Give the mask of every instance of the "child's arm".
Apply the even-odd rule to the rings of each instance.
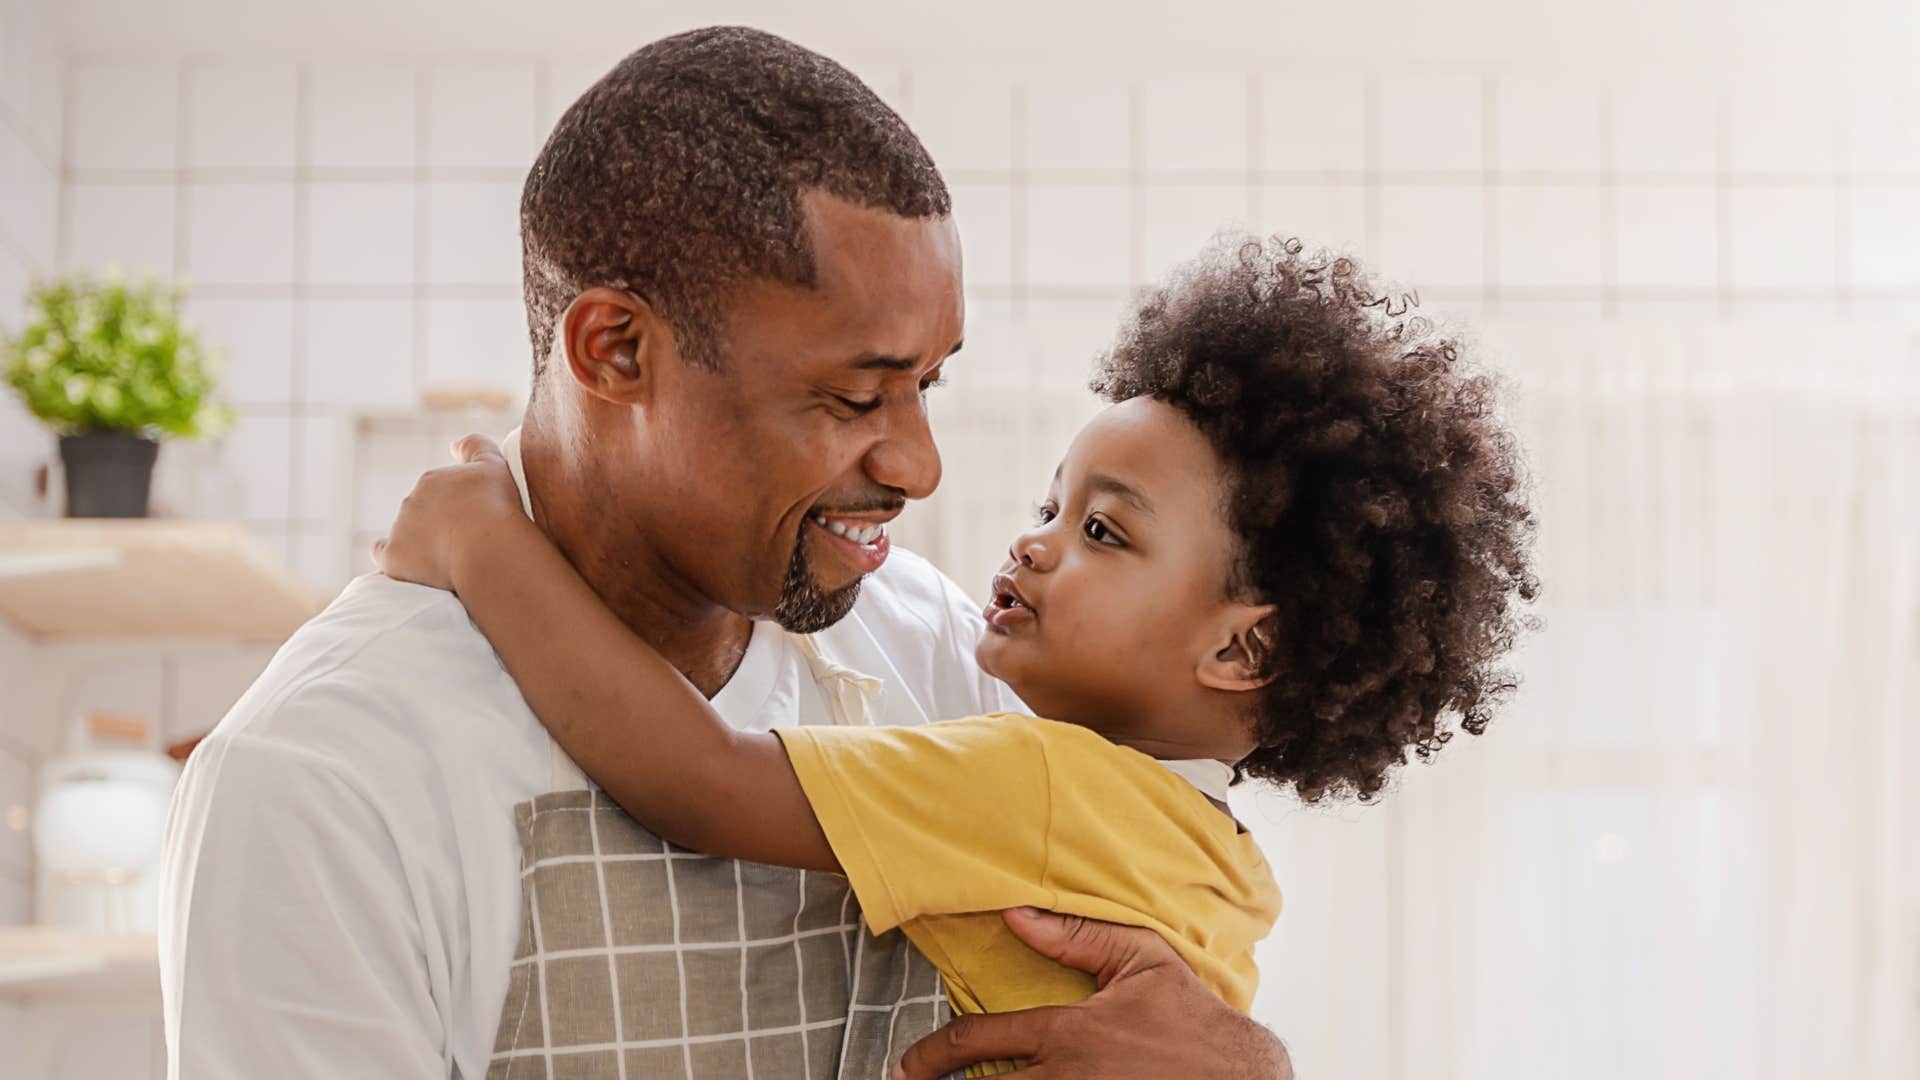
[[[732,730],[692,684],[612,613],[521,508],[517,488],[494,445],[471,436],[457,447],[468,463],[425,474],[401,509],[390,537],[375,548],[382,569],[392,576],[453,589],[499,654],[533,710],[568,754],[638,821],[669,841],[705,854],[839,873],[839,865],[776,735]]]

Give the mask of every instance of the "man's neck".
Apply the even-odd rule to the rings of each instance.
[[[630,535],[618,534],[623,524],[589,505],[597,481],[574,470],[552,434],[527,426],[520,437],[523,468],[536,522],[561,550],[594,591],[625,624],[686,676],[699,691],[711,699],[730,679],[744,657],[752,632],[752,620],[706,598]]]

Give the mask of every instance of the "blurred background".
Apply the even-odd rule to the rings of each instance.
[[[1475,0],[1465,4],[1025,3],[664,6],[595,0],[342,0],[319,6],[264,0],[0,2],[0,331],[18,336],[44,312],[29,283],[110,269],[185,286],[178,314],[223,364],[215,378],[232,423],[215,437],[163,441],[146,521],[66,519],[64,452],[25,394],[0,394],[0,1059],[21,1079],[162,1076],[148,864],[176,748],[213,726],[289,632],[355,573],[415,475],[463,431],[508,429],[528,383],[516,216],[522,176],[560,110],[627,50],[694,24],[748,21],[828,53],[862,74],[921,133],[952,186],[967,258],[968,344],[933,403],[947,478],[894,532],[977,594],[1093,402],[1084,379],[1132,294],[1228,225],[1298,235],[1357,255],[1461,331],[1478,361],[1501,374],[1537,480],[1544,629],[1518,657],[1525,687],[1484,738],[1461,737],[1376,806],[1302,807],[1286,796],[1241,793],[1289,901],[1265,951],[1257,1015],[1289,1040],[1302,1078],[1920,1077],[1920,799],[1906,775],[1920,748],[1920,26],[1911,2],[1582,5]]]

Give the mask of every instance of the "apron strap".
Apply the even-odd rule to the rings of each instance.
[[[885,681],[836,663],[823,655],[812,634],[788,634],[806,659],[815,683],[826,694],[835,724],[845,726],[867,726],[873,723],[872,716]],[[549,736],[550,768],[549,791],[577,791],[589,789],[590,780],[558,743]]]
[[[873,722],[872,716],[884,686],[884,681],[839,664],[827,658],[820,650],[813,634],[789,634],[807,660],[815,682],[827,696],[835,724],[843,726],[870,726]]]
[[[558,742],[549,735],[550,763],[549,790],[554,792],[569,791],[583,791],[589,789],[589,781],[585,774],[567,753],[563,750]]]

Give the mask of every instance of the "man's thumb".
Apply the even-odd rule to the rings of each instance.
[[[1160,965],[1169,958],[1170,949],[1157,933],[1141,928],[1124,926],[1072,915],[1065,915],[1030,907],[1016,907],[1003,911],[1003,919],[1017,936],[1034,950],[1059,963],[1094,975],[1102,988],[1119,977],[1136,974]]]

